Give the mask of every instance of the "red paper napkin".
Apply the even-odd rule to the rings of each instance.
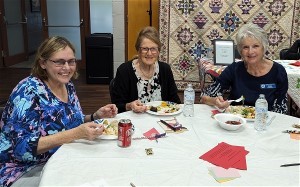
[[[143,134],[145,137],[153,137],[151,138],[147,138],[150,140],[155,140],[155,138],[156,140],[155,135],[160,134],[155,128],[153,128]]]
[[[300,66],[300,61],[295,61],[297,62],[290,63],[290,65],[299,66]]]
[[[246,156],[249,152],[242,146],[235,146],[228,144],[224,142],[221,142],[215,147],[201,156],[199,158],[207,161],[215,165],[222,167],[226,169],[231,168],[235,168],[245,170],[247,169],[246,158]]]
[[[213,116],[216,114],[221,113],[217,110],[213,110],[211,111]]]

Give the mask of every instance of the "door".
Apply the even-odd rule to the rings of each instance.
[[[135,44],[137,36],[139,32],[143,27],[148,26],[152,26],[158,29],[159,17],[159,0],[125,0],[125,18],[127,18],[125,25],[126,31],[125,29],[126,54],[126,59],[129,60],[133,58],[137,53],[135,48]]]
[[[1,50],[1,57],[2,66],[10,66],[28,59],[27,28],[27,20],[25,8],[25,0],[0,0],[0,23],[1,27],[0,31],[1,45],[0,44]]]
[[[90,34],[89,21],[84,21],[90,19],[85,19],[89,13],[89,8],[84,8],[89,6],[89,1],[85,0],[41,0],[43,31],[44,38],[45,38],[57,35],[65,37],[74,45],[76,52],[76,58],[84,63],[80,63],[80,67],[85,67],[85,61],[83,57],[85,56],[85,37]]]

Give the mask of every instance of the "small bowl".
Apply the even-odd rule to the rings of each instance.
[[[234,131],[239,129],[239,128],[245,124],[246,124],[246,119],[245,119],[240,116],[232,114],[224,113],[219,113],[215,115],[214,116],[215,119],[222,128],[230,131]],[[227,122],[231,122],[229,121],[240,122],[240,124],[235,124],[225,123]]]

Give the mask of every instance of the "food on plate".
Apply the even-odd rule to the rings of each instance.
[[[149,110],[154,112],[161,113],[172,113],[177,112],[180,108],[181,107],[177,104],[172,102],[163,101],[159,104],[161,105],[155,106],[148,106]]]
[[[230,120],[225,122],[226,124],[237,125],[241,124],[241,122],[239,121],[232,121]]]
[[[151,106],[150,105],[150,110],[154,112],[157,112],[157,107]]]
[[[228,112],[232,114],[236,114],[240,115],[245,118],[250,119],[254,119],[255,117],[255,107],[249,106],[230,106],[225,110]]]
[[[113,135],[117,136],[118,134],[118,120],[114,120],[110,122],[107,121],[109,120],[104,120],[103,125],[104,125],[104,129],[103,134],[108,135]]]

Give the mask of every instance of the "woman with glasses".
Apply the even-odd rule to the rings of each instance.
[[[93,140],[103,133],[103,126],[92,121],[99,118],[110,117],[114,117],[117,113],[117,108],[113,103],[100,108],[94,113],[90,115],[84,115],[77,96],[74,85],[70,79],[78,77],[77,68],[77,62],[75,58],[75,50],[71,43],[66,39],[62,37],[51,37],[42,43],[37,52],[32,71],[30,76],[22,80],[13,90],[3,112],[0,123],[0,186],[38,186],[39,178],[39,174],[43,165],[61,145],[79,139]]]
[[[157,30],[153,27],[145,27],[140,31],[135,44],[135,47],[138,54],[137,57],[130,61],[122,64],[118,67],[112,90],[111,97],[112,102],[117,105],[119,113],[130,110],[139,113],[145,112],[147,109],[145,103],[152,101],[169,101],[177,103],[181,103],[181,102],[177,94],[177,89],[170,66],[166,63],[159,61],[158,60],[161,44]]]

